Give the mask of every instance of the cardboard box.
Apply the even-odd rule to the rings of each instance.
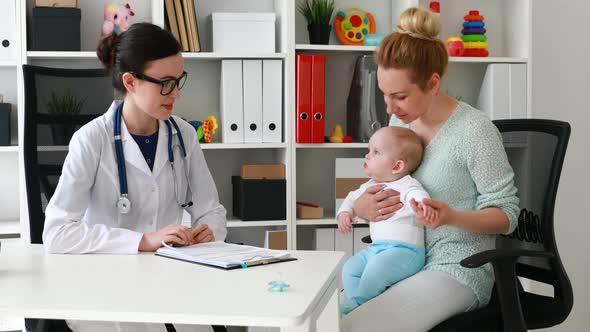
[[[240,171],[240,177],[243,179],[257,179],[280,180],[285,179],[285,164],[242,164]]]
[[[254,53],[258,54],[271,53],[275,53],[275,26],[276,14],[269,12],[215,12],[211,14],[212,26],[212,40],[213,52],[222,53]]]
[[[324,209],[321,207],[315,207],[304,205],[297,204],[296,207],[296,214],[297,218],[302,219],[318,219],[323,218],[324,213]]]
[[[68,8],[77,8],[77,0],[35,0],[35,6],[38,7],[49,7]]]

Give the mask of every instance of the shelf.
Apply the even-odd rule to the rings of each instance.
[[[183,52],[182,54],[184,59],[220,59],[233,58],[242,59],[246,58],[263,59],[282,59],[287,57],[285,53],[247,54],[240,54],[238,53],[234,54],[226,53],[204,52]]]
[[[281,148],[285,148],[288,146],[284,143],[205,143],[200,145],[203,150],[226,149],[264,149]]]
[[[337,222],[334,216],[330,216],[332,217],[327,217],[320,219],[297,219],[296,222],[298,226],[322,225],[337,225]],[[362,224],[368,224],[365,220],[360,220],[357,224],[361,225]]]
[[[9,331],[23,331],[24,329],[24,319],[22,318],[18,319],[16,318],[12,318],[4,317],[0,319],[0,332]]]
[[[337,52],[361,52],[359,53],[373,52],[376,50],[376,46],[359,46],[337,45],[320,45],[296,44],[296,51],[314,51]],[[450,57],[448,62],[457,63],[527,63],[529,59],[525,58],[501,57]]]
[[[281,59],[286,58],[286,53],[256,54],[235,54],[207,52],[183,52],[182,54],[184,59],[208,59],[241,58],[253,58],[276,59]],[[27,51],[27,56],[32,59],[97,59],[96,52],[92,51],[69,52],[61,51]],[[4,63],[0,62],[0,66]],[[15,61],[13,65],[17,65]]]
[[[20,222],[18,221],[0,221],[0,235],[20,234]]]
[[[275,149],[286,148],[286,143],[255,143],[249,144],[243,143],[233,143],[235,144],[227,143],[205,143],[200,145],[203,150],[211,150],[234,149]],[[68,146],[38,146],[38,151],[43,152],[63,152],[68,151]]]
[[[288,225],[286,220],[281,220],[259,221],[253,221],[229,220],[227,223],[227,227],[230,228],[253,227],[279,226],[284,226]]]
[[[38,146],[37,149],[37,151],[42,152],[67,152],[68,150],[68,146]]]
[[[296,44],[296,50],[301,51],[324,51],[333,52],[331,51],[338,52],[374,52],[376,48],[375,46],[360,46],[338,45],[326,45],[304,44]]]
[[[368,148],[368,143],[323,143],[319,144],[296,144],[295,147],[300,149],[303,148],[316,148],[337,149],[348,149],[355,148],[364,149]]]
[[[16,61],[6,60],[0,60],[0,68],[5,67],[15,67],[17,66],[17,62]]]
[[[92,51],[28,51],[27,56],[32,59],[97,59],[96,52]]]
[[[501,57],[450,57],[448,62],[455,63],[527,63],[529,59],[525,58]]]
[[[7,152],[5,153],[12,152],[17,152],[19,151],[19,147],[17,146],[0,146],[0,153],[2,153]]]

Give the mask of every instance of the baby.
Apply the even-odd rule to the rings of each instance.
[[[398,190],[403,207],[387,220],[369,223],[372,246],[359,252],[348,260],[343,267],[342,278],[344,290],[344,295],[341,301],[341,313],[347,314],[359,306],[378,295],[390,286],[420,271],[425,264],[424,233],[423,224],[416,219],[432,221],[439,217],[436,210],[421,203],[423,199],[430,197],[418,181],[409,175],[420,165],[424,148],[419,137],[410,129],[398,127],[383,127],[373,134],[369,141],[369,151],[365,156],[364,171],[372,179],[348,194],[337,214],[338,227],[341,233],[348,234],[356,221],[353,215],[352,203],[372,185],[385,184],[385,189]],[[412,203],[417,207],[415,214]]]

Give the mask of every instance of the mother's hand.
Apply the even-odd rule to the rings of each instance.
[[[381,221],[386,220],[393,216],[395,212],[399,210],[403,205],[400,201],[399,192],[391,189],[387,189],[383,191],[384,185],[375,185],[367,189],[353,204],[354,213],[362,218],[371,221]]]

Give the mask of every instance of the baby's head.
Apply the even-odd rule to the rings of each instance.
[[[390,126],[381,128],[371,136],[369,143],[369,151],[365,156],[365,162],[363,166],[367,175],[376,181],[383,182],[395,181],[413,172],[419,165],[421,161],[423,152],[423,146],[419,137],[411,130],[406,128]]]

